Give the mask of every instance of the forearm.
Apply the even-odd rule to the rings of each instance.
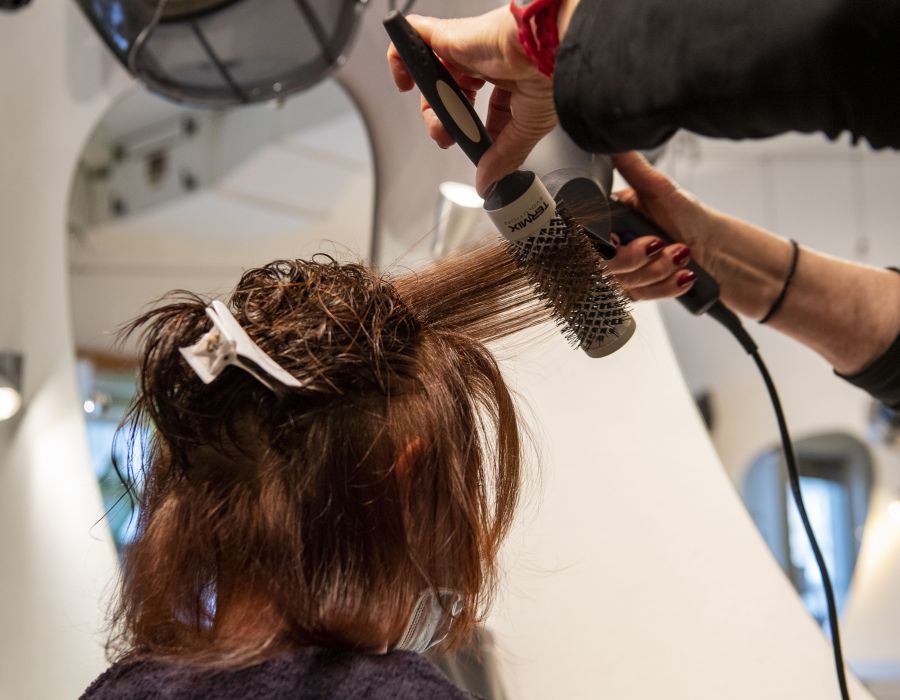
[[[804,248],[800,255],[794,280],[782,308],[770,321],[769,325],[803,342],[818,352],[841,374],[852,375],[864,369],[887,349],[900,331],[900,275],[890,271],[842,261]]]
[[[767,324],[815,350],[842,374],[852,375],[865,368],[888,348],[900,332],[900,275],[890,271],[840,260],[802,246],[799,254],[795,273],[780,308]],[[762,318],[780,293],[790,266],[792,251],[790,242],[753,225],[715,212],[713,216],[714,226],[728,236],[727,250],[716,250],[710,261],[710,272],[721,281],[723,302],[737,312],[755,320]]]

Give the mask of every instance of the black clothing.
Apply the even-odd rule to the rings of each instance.
[[[472,639],[462,648],[454,652],[449,652],[438,646],[426,653],[426,658],[430,659],[456,686],[488,700],[509,700],[497,661],[496,644],[492,634],[483,626],[478,626]]]
[[[862,371],[854,375],[849,376],[837,374],[868,393],[895,411],[900,411],[900,332],[892,344],[879,358],[878,358]],[[899,269],[893,268],[895,272],[900,273]]]
[[[555,97],[561,125],[579,146],[591,152],[613,153],[658,146],[680,128],[710,136],[737,139],[766,137],[790,131],[823,132],[833,139],[845,130],[877,147],[900,148],[900,3],[872,0],[581,0],[559,50],[554,75]]]
[[[845,379],[868,393],[895,411],[900,411],[900,333],[886,352],[860,373],[851,376],[839,375]]]
[[[458,689],[427,659],[411,652],[397,651],[382,655],[369,655],[314,648],[308,648],[285,654],[251,667],[234,670],[201,670],[177,664],[152,661],[135,661],[115,664],[92,683],[80,700],[295,700],[471,700],[475,697]]]

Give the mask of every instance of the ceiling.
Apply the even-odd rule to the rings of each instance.
[[[325,250],[343,258],[366,259],[370,249],[375,175],[366,127],[349,98],[335,81],[329,80],[279,106],[257,105],[220,112],[191,110],[164,101],[137,88],[125,95],[101,120],[85,147],[83,162],[73,184],[70,212],[71,231],[69,253],[76,344],[81,350],[110,351],[114,328],[136,315],[147,302],[175,287],[221,295],[229,290],[244,269],[283,257],[306,257]],[[195,122],[194,131],[186,136],[181,125],[189,115]],[[151,159],[162,158],[166,164],[152,175]],[[184,185],[186,173],[194,179],[193,189]],[[118,211],[111,205],[115,200],[123,203]]]

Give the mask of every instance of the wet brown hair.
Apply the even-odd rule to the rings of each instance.
[[[233,665],[253,662],[286,647],[308,644],[373,652],[398,641],[417,597],[426,589],[452,588],[462,594],[465,609],[454,625],[447,646],[461,642],[486,610],[497,582],[497,552],[512,519],[519,492],[522,450],[516,409],[493,356],[484,344],[548,320],[548,314],[500,243],[487,244],[421,270],[392,277],[323,256],[308,260],[281,260],[245,273],[230,298],[229,307],[250,338],[305,386],[272,391],[243,370],[229,366],[212,384],[204,385],[179,354],[179,347],[193,344],[210,328],[205,299],[182,291],[134,321],[125,331],[142,335],[138,393],[126,420],[132,441],[149,434],[139,462],[128,466],[142,487],[136,538],[126,551],[110,649],[115,656],[171,657],[204,664]]]

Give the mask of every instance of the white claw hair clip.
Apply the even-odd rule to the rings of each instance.
[[[215,300],[206,309],[206,313],[214,326],[193,345],[180,348],[180,352],[191,367],[205,384],[213,382],[228,365],[236,366],[250,374],[273,392],[277,389],[269,379],[273,379],[283,386],[302,388],[303,384],[289,373],[254,343],[229,310],[221,301]]]

